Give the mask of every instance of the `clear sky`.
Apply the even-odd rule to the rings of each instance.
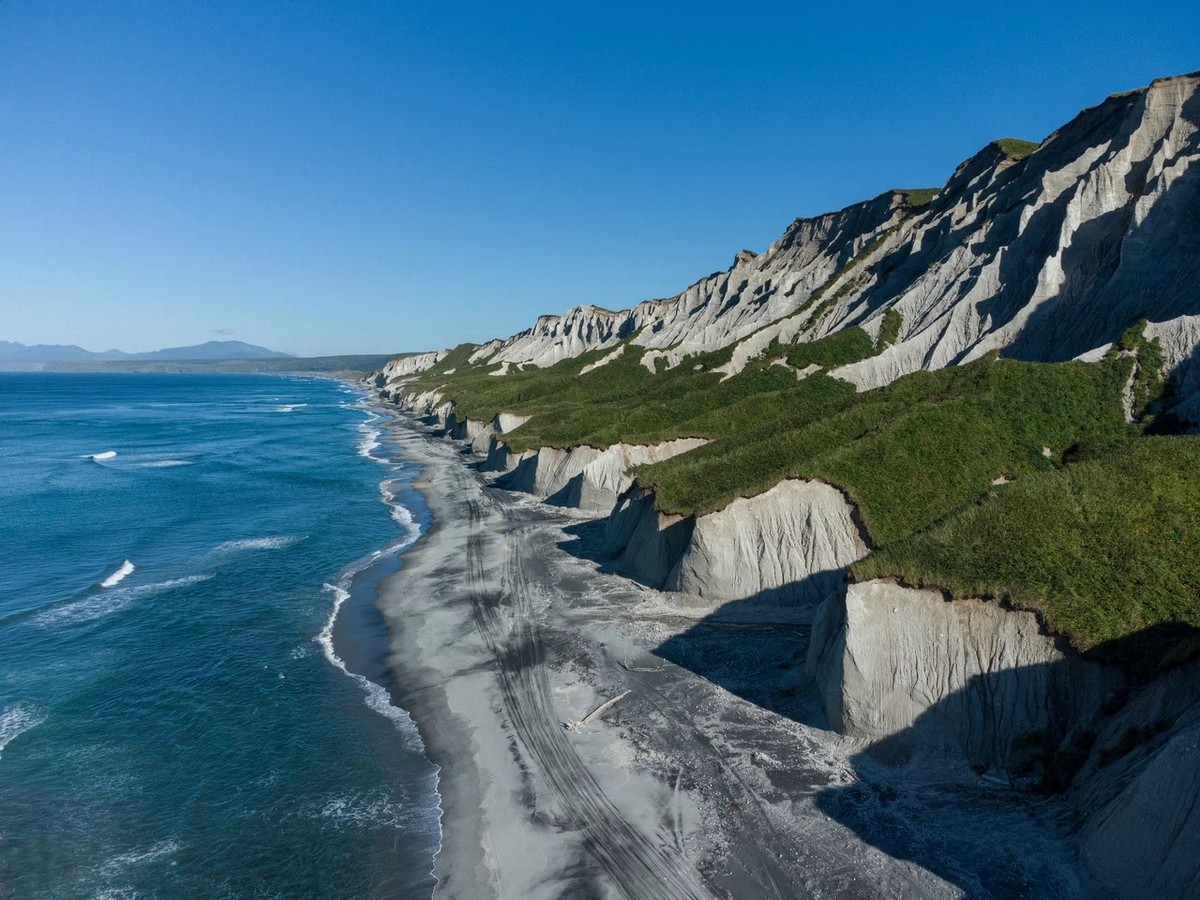
[[[414,350],[510,334],[541,314],[588,302],[612,308],[676,293],[697,278],[727,266],[738,248],[764,249],[796,217],[834,209],[893,187],[938,186],[959,162],[996,136],[1042,138],[1085,106],[1158,77],[1200,68],[1200,2],[1188,2],[743,4],[434,3],[362,0],[227,2],[0,0],[0,339],[139,351],[230,337],[306,355]]]

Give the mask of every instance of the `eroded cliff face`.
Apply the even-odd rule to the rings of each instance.
[[[915,369],[939,367],[977,358],[994,349],[1023,360],[1067,360],[1113,340],[1139,316],[1158,324],[1200,312],[1200,296],[1195,277],[1200,235],[1182,224],[1200,208],[1200,181],[1195,164],[1200,157],[1200,78],[1196,74],[1154,82],[1149,88],[1112,98],[1084,112],[1048,138],[1034,154],[1014,164],[993,148],[963,165],[926,212],[905,222],[879,251],[879,263],[856,296],[848,295],[831,313],[826,328],[835,329],[884,306],[898,309],[904,321],[901,340],[877,358],[847,367],[839,373],[861,387],[879,386]]]
[[[470,358],[474,363],[545,366],[626,340],[651,350],[650,367],[659,359],[674,367],[693,353],[735,346],[730,374],[767,349],[773,339],[804,342],[857,324],[876,334],[885,311],[896,309],[903,322],[898,340],[880,355],[834,371],[861,389],[881,386],[912,371],[962,363],[994,351],[1025,360],[1059,361],[1074,358],[1110,343],[1141,316],[1170,335],[1175,347],[1169,363],[1181,377],[1183,399],[1200,389],[1192,369],[1200,336],[1190,319],[1200,314],[1200,231],[1192,227],[1200,212],[1200,72],[1156,81],[1147,88],[1112,97],[1085,111],[1046,139],[1034,153],[1018,160],[993,143],[962,164],[931,202],[913,208],[904,192],[891,192],[833,213],[797,221],[764,253],[740,252],[729,269],[701,279],[677,296],[614,312],[589,305],[540,319],[527,331],[480,346]],[[387,383],[435,364],[446,351],[396,361],[381,375]]]
[[[622,497],[607,521],[607,547],[615,569],[652,587],[700,597],[711,611],[728,605],[728,613],[749,619],[805,621],[824,597],[840,589],[846,565],[866,555],[868,547],[853,510],[840,491],[820,482],[789,480],[756,497],[737,500],[721,511],[698,517],[663,514],[655,509],[653,494],[635,486]]]
[[[1104,723],[1095,743],[1095,750],[1077,779],[1071,796],[1082,820],[1080,855],[1086,869],[1118,898],[1188,898],[1200,896],[1200,667],[1194,665],[1165,674],[1136,694],[1117,715]]]
[[[842,733],[874,742],[872,755],[901,764],[920,751],[1023,777],[1033,774],[1028,768],[1046,749],[1070,745],[1077,735],[1094,730],[1105,703],[1122,682],[1116,671],[1087,662],[1045,632],[1033,613],[1008,609],[979,599],[947,601],[939,592],[906,588],[885,580],[850,585],[824,604],[814,625],[807,666],[820,685],[829,721]]]
[[[1085,870],[1111,897],[1189,898],[1200,890],[1200,663],[1172,669],[1143,684],[1117,668],[1087,661],[1046,634],[1032,613],[1006,609],[993,601],[947,600],[938,592],[906,588],[885,580],[854,584],[825,601],[814,625],[807,666],[822,691],[828,717],[835,729],[868,742],[865,752],[876,760],[898,765],[936,761],[971,765],[1017,787],[1071,785],[1067,797],[1078,816],[1080,859]]]
[[[620,495],[630,487],[633,479],[629,473],[633,467],[662,461],[704,445],[708,441],[698,438],[686,438],[646,446],[622,444],[613,445],[603,450],[587,446],[562,449],[546,447],[521,455],[511,467],[506,460],[496,466],[498,470],[508,472],[496,481],[498,487],[533,494],[554,504],[601,513],[610,512]]]
[[[827,596],[841,588],[845,567],[866,555],[869,549],[849,503],[838,489],[815,481],[789,480],[756,497],[736,500],[724,509],[698,518],[687,546],[665,581],[665,589],[695,594],[715,603],[755,597],[763,608],[773,606],[812,609]]]

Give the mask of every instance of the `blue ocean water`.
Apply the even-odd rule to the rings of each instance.
[[[387,702],[382,623],[370,603],[374,584],[397,566],[396,552],[414,539],[426,516],[403,460],[388,460],[387,419],[350,386],[329,380],[256,376],[0,374],[0,897],[195,897],[429,896],[439,832],[437,776],[407,715]]]

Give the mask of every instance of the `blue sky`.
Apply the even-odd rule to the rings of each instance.
[[[1190,2],[945,4],[634,5],[354,2],[0,1],[0,339],[140,350],[232,337],[305,355],[421,349],[513,333],[541,314],[588,302],[613,308],[678,292],[697,278],[728,265],[736,249],[763,249],[796,217],[834,209],[893,187],[938,186],[959,162],[995,136],[1042,138],[1085,106],[1158,77],[1200,68],[1200,3]]]

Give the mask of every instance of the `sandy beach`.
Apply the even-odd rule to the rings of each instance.
[[[586,517],[491,487],[466,450],[403,418],[394,439],[424,472],[418,482],[434,522],[382,589],[378,603],[388,624],[396,698],[411,714],[440,773],[444,839],[436,863],[439,898],[553,898],[1078,896],[1081,890],[1065,855],[1055,804],[1033,807],[966,775],[901,773],[872,763],[854,743],[824,729],[818,697],[802,666],[809,633],[803,626],[700,619],[677,595],[660,594],[603,570]],[[618,695],[614,706],[578,729],[567,728]]]

